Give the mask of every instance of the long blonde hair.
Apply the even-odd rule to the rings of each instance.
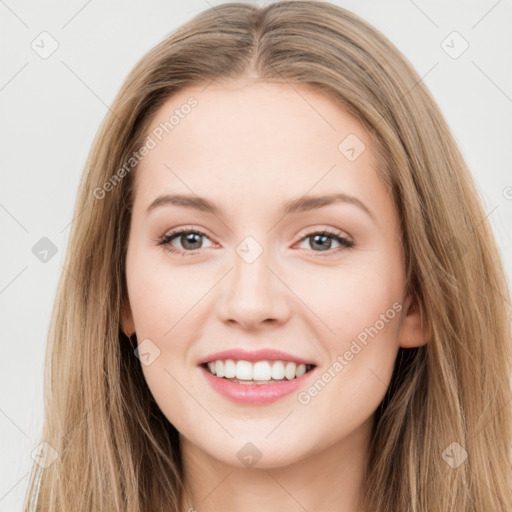
[[[248,76],[292,85],[301,84],[326,94],[364,124],[378,148],[380,166],[376,170],[392,194],[400,219],[407,286],[432,334],[422,348],[400,348],[389,390],[376,412],[365,483],[364,508],[368,512],[470,512],[512,509],[511,453],[512,425],[510,398],[511,347],[510,297],[495,241],[475,185],[438,106],[408,61],[383,35],[365,21],[341,7],[318,1],[283,1],[260,8],[240,3],[223,4],[200,13],[148,52],[129,74],[96,136],[81,180],[64,268],[60,278],[48,336],[45,381],[45,415],[41,441],[48,464],[34,464],[25,510],[52,511],[178,511],[184,489],[177,431],[162,414],[147,387],[133,342],[120,331],[121,309],[126,300],[125,259],[136,166],[119,171],[144,142],[153,113],[172,95],[190,85]]]

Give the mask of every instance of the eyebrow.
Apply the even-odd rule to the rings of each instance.
[[[305,196],[291,200],[285,203],[283,210],[283,216],[291,214],[295,214],[320,208],[338,203],[345,203],[355,205],[363,211],[377,224],[376,217],[372,212],[362,201],[355,197],[344,193],[337,193],[333,194],[316,196]],[[215,215],[219,215],[221,209],[213,202],[199,196],[180,194],[168,194],[157,197],[147,208],[146,215],[157,208],[166,205],[171,205],[211,213]]]

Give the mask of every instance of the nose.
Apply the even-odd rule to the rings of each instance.
[[[266,250],[261,255],[253,261],[247,260],[235,253],[233,260],[233,268],[223,281],[221,296],[217,303],[218,315],[224,323],[237,324],[246,329],[257,329],[264,325],[281,325],[289,319],[291,307],[290,302],[291,292],[284,283],[285,279],[278,277],[280,273],[279,268],[275,262],[270,261]]]

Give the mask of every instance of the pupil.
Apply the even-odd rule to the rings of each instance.
[[[194,241],[194,237],[200,237],[202,236],[196,233],[190,233],[186,235],[184,235],[183,234],[182,239],[184,238],[186,242],[185,243],[184,245],[182,242],[183,247],[187,248],[187,243],[188,244],[195,244],[199,243],[198,240]],[[198,247],[196,247],[188,247],[189,248],[194,249]]]
[[[327,239],[328,239],[330,243],[330,238],[325,235],[314,235],[313,239],[314,241],[314,243],[318,243],[317,241],[319,238],[324,240]],[[320,243],[319,246],[321,248],[330,248],[330,244]]]

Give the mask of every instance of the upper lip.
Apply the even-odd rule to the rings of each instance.
[[[316,366],[316,363],[297,356],[273,349],[262,349],[250,351],[239,349],[229,349],[223,351],[214,353],[206,356],[199,360],[198,365],[218,360],[224,360],[228,359],[239,360],[253,361],[274,360],[289,361],[301,364],[307,364]]]

